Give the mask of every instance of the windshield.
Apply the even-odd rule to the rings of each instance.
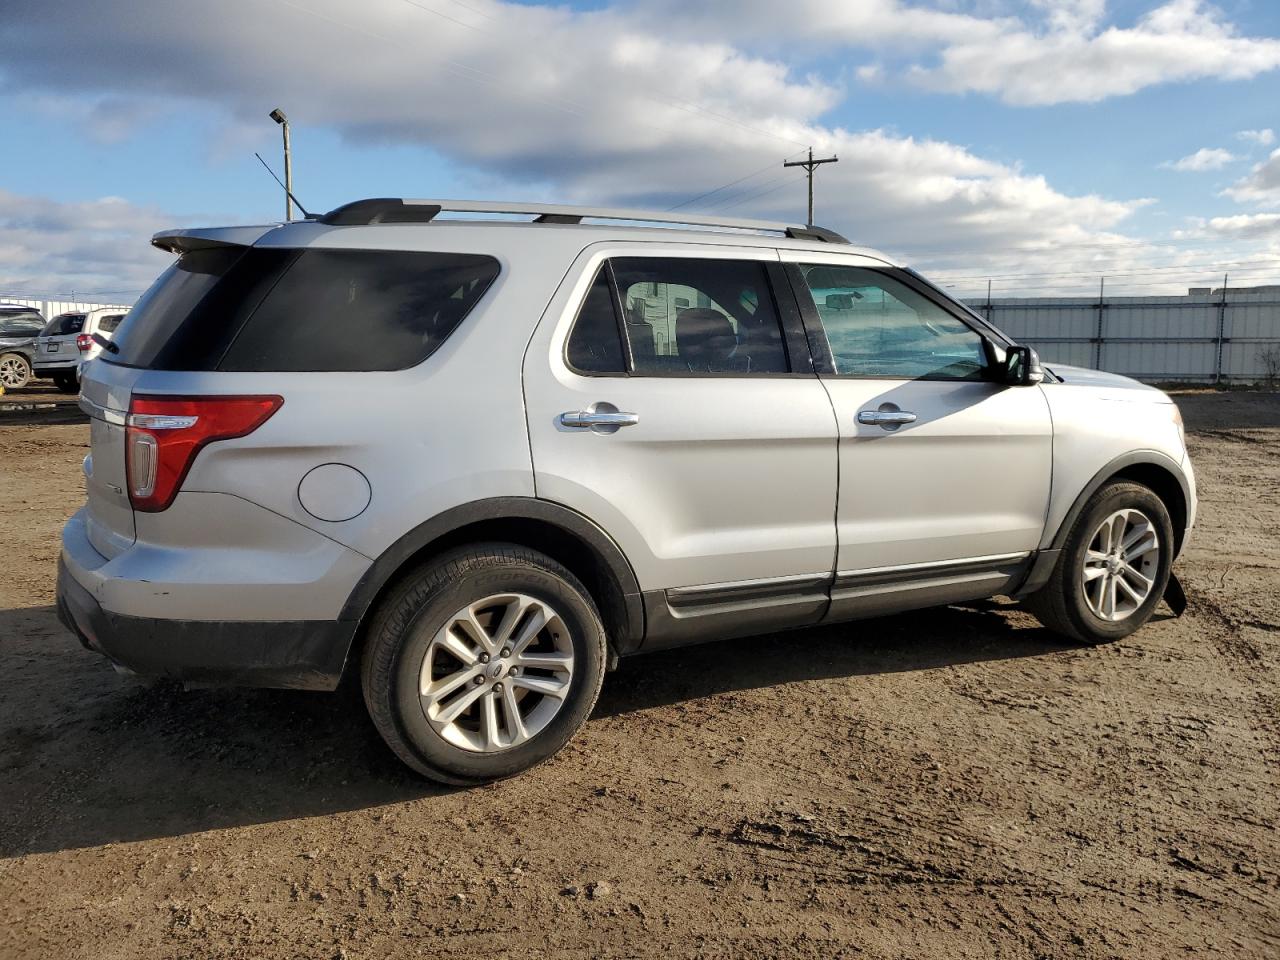
[[[34,337],[40,333],[44,325],[44,318],[34,309],[24,311],[0,312],[0,336],[8,338],[21,337]]]
[[[53,318],[44,329],[40,335],[45,336],[59,336],[80,333],[83,329],[87,315],[83,313],[64,313]]]

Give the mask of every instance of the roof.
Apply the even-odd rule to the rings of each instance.
[[[894,262],[877,251],[855,246],[842,236],[826,228],[785,222],[726,217],[707,214],[523,202],[384,198],[371,198],[344,204],[326,214],[286,224],[233,227],[217,227],[164,231],[155,235],[152,244],[175,253],[208,247],[252,245],[280,227],[295,229],[357,227],[419,225],[480,226],[524,230],[532,227],[562,230],[578,228],[595,232],[609,226],[612,234],[651,238],[658,230],[670,237],[676,228],[690,240],[745,244],[758,245],[763,236],[780,247],[866,255],[885,262]]]

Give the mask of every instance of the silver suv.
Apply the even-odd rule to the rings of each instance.
[[[1165,394],[1123,377],[1068,367],[1041,370],[1037,357],[909,269],[820,228],[679,216],[570,207],[381,199],[356,202],[304,223],[162,232],[153,243],[178,255],[83,373],[81,406],[92,416],[87,505],[65,525],[58,589],[60,616],[86,643],[125,670],[189,681],[329,690],[356,671],[372,718],[391,748],[415,771],[445,782],[467,785],[513,774],[557,752],[591,713],[607,668],[633,653],[1001,595],[1020,596],[1051,630],[1086,644],[1123,638],[1149,619],[1194,519],[1197,499],[1178,410]]]

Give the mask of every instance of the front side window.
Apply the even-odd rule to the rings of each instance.
[[[655,258],[627,257],[611,261],[635,375],[675,376],[724,374],[751,375],[788,372],[788,363],[779,321],[764,265],[760,262],[687,258]]]
[[[982,379],[987,364],[982,337],[969,326],[903,282],[882,271],[850,266],[800,265],[830,347],[837,375],[915,379]]]

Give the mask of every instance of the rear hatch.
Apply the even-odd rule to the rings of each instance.
[[[83,332],[87,315],[83,313],[65,313],[54,317],[46,326],[37,339],[35,361],[39,363],[50,363],[68,361],[78,361],[79,355],[77,344],[77,336]]]
[[[136,386],[153,370],[208,369],[204,347],[209,337],[216,339],[217,316],[202,315],[197,308],[217,286],[225,273],[267,228],[261,227],[193,231],[169,238],[157,237],[156,244],[181,255],[156,281],[109,334],[117,350],[103,353],[82,368],[80,405],[91,417],[91,453],[85,468],[87,495],[87,525],[90,542],[104,556],[111,559],[136,541],[134,513],[129,494],[126,461],[126,422]],[[69,338],[74,352],[76,332],[56,335]]]

